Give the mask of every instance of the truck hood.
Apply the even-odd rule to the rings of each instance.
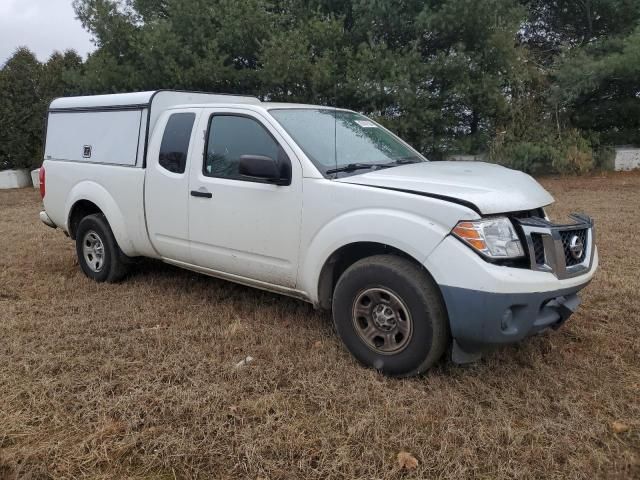
[[[506,168],[498,165],[480,162],[436,161],[404,165],[341,178],[335,181],[403,191],[435,197],[468,205],[483,214],[493,214],[536,209],[551,203],[555,200],[541,185],[530,176],[522,172]]]

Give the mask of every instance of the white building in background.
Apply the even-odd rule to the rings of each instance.
[[[28,170],[24,169],[13,169],[9,170],[0,171],[0,189],[4,189],[21,188],[32,185],[29,176]]]
[[[453,154],[448,156],[446,160],[453,161],[475,161],[484,162],[488,161],[488,156],[483,153],[475,155],[471,154]]]
[[[615,148],[614,170],[619,171],[626,171],[640,168],[640,148],[628,146],[620,146]]]

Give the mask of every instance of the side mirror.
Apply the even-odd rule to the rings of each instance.
[[[257,155],[241,155],[239,163],[239,174],[245,176],[260,179],[278,185],[289,185],[291,181],[290,174],[287,175],[286,168],[283,168],[282,162],[267,156]]]

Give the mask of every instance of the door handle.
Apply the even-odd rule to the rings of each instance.
[[[212,198],[212,193],[205,191],[193,190],[189,193],[191,193],[191,196],[205,198]]]

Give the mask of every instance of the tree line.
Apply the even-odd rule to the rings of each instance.
[[[456,153],[485,154],[493,161],[531,172],[582,172],[603,166],[609,157],[611,144],[640,144],[640,0],[122,0],[74,0],[77,17],[93,37],[97,49],[84,60],[74,52],[55,53],[43,64],[26,48],[19,48],[0,70],[0,168],[39,166],[42,158],[43,119],[50,99],[63,95],[96,94],[167,88],[256,95],[264,100],[313,103],[350,108],[374,117],[434,160]]]

